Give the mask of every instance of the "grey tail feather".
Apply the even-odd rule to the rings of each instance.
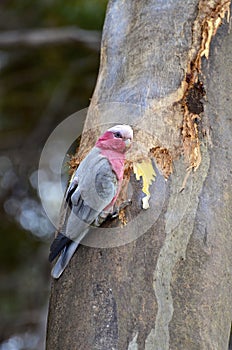
[[[51,272],[51,274],[54,279],[58,279],[61,275],[67,266],[72,257],[76,250],[79,244],[79,242],[73,242],[68,245],[70,246],[65,247],[61,253],[53,268]]]
[[[67,266],[69,262],[74,254],[77,248],[81,241],[87,233],[89,230],[89,228],[85,229],[76,241],[72,241],[69,245],[64,248],[56,262],[51,272],[51,276],[55,279],[58,279],[61,275]]]

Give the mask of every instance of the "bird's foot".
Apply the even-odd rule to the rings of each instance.
[[[117,207],[112,214],[109,214],[109,218],[112,219],[118,218],[119,214],[121,210],[127,207],[127,206],[132,204],[132,200],[130,199],[129,199],[125,201],[120,204],[121,205]]]
[[[102,225],[101,224],[107,220],[112,220],[118,218],[119,216],[120,211],[125,208],[132,203],[131,199],[130,199],[126,201],[125,201],[120,204],[120,206],[116,207],[114,211],[111,213],[105,212],[103,211],[95,220],[92,224],[92,226],[98,227]]]

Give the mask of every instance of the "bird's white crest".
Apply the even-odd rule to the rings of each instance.
[[[129,125],[123,124],[121,125],[116,125],[112,127],[109,129],[108,130],[108,131],[115,132],[120,132],[122,134],[123,138],[127,139],[127,138],[132,140],[133,138],[133,130]]]

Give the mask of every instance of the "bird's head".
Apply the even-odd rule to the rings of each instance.
[[[131,127],[128,125],[124,124],[122,125],[117,125],[107,130],[98,140],[96,144],[96,146],[100,148],[105,149],[113,150],[120,153],[124,153],[130,148],[132,140],[133,140],[133,131]]]

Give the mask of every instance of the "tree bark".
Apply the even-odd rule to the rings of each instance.
[[[132,205],[126,212],[129,222],[126,232],[139,237],[128,244],[112,248],[93,248],[81,245],[63,276],[57,281],[52,282],[47,335],[47,349],[151,350],[190,350],[209,349],[228,350],[232,311],[231,275],[232,265],[231,257],[232,243],[230,228],[232,223],[231,158],[232,141],[231,137],[232,73],[231,67],[232,47],[232,36],[225,18],[219,29],[219,22],[230,6],[230,1],[204,1],[196,0],[156,1],[110,0],[108,7],[103,34],[99,76],[88,114],[82,148],[85,152],[93,145],[90,135],[98,135],[100,130],[113,123],[131,123],[135,130],[135,150],[131,157],[135,160],[141,158],[140,147],[147,158],[152,153],[158,168],[156,181],[151,186],[150,208],[146,210],[141,209],[142,186],[130,175],[133,190]],[[142,212],[144,216],[138,225],[135,219]]]

